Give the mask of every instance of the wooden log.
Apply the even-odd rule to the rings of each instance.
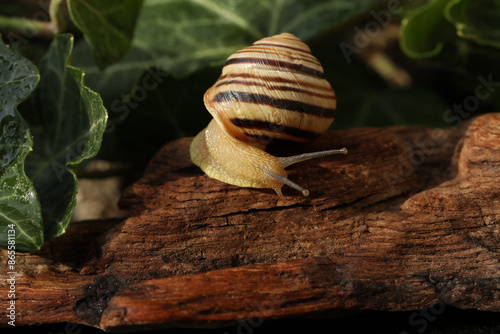
[[[308,161],[289,168],[290,178],[312,191],[308,198],[284,187],[285,199],[279,199],[273,191],[234,187],[209,178],[190,162],[188,151],[191,138],[184,138],[165,145],[152,160],[144,176],[123,193],[119,204],[130,213],[126,220],[81,222],[72,224],[65,235],[46,244],[41,251],[30,254],[17,254],[16,301],[16,324],[22,325],[68,321],[96,326],[109,331],[129,331],[177,326],[220,326],[242,321],[299,316],[348,310],[413,310],[438,304],[500,312],[500,113],[481,116],[448,130],[414,127],[372,128],[330,131],[315,142],[289,149],[271,148],[280,155],[346,146],[350,154]]]

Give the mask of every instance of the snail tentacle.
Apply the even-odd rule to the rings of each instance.
[[[303,196],[308,196],[310,192],[309,191],[308,189],[303,188],[285,177],[281,176],[281,175],[276,173],[271,170],[265,172],[271,177],[274,178],[280,182],[289,186],[301,192]],[[281,188],[274,188],[274,189],[280,198],[283,198],[282,191],[281,193]]]
[[[286,157],[279,157],[278,159],[284,168],[297,163],[311,159],[337,154],[347,154],[348,152],[347,148],[343,147],[345,148],[329,150],[315,152],[305,153],[297,155]]]

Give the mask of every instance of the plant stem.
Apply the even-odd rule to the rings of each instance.
[[[61,3],[65,1],[66,0],[52,0],[50,3],[49,10],[50,18],[53,23],[57,33],[65,30],[66,28],[66,22],[60,10]]]
[[[0,16],[0,30],[9,30],[20,34],[27,37],[38,36],[52,38],[55,33],[53,25],[51,22],[40,21],[36,20],[32,20],[25,18]]]

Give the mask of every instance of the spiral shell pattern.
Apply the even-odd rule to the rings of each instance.
[[[336,108],[336,96],[331,86],[323,76],[323,69],[320,63],[312,54],[308,46],[292,34],[285,33],[256,41],[253,45],[236,52],[227,59],[221,75],[216,83],[205,93],[204,101],[207,108],[219,125],[228,135],[256,146],[261,146],[275,139],[289,141],[304,142],[315,138],[328,129],[333,121]]]

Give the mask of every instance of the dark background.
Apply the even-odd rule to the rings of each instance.
[[[461,310],[446,305],[441,313],[434,315],[427,310],[400,312],[363,311],[347,316],[335,318],[313,318],[307,319],[303,318],[268,320],[261,323],[256,319],[254,325],[241,323],[235,326],[211,329],[173,328],[169,329],[152,331],[140,331],[134,333],[146,333],[153,334],[158,333],[181,334],[262,334],[300,332],[327,333],[359,333],[382,334],[405,334],[409,333],[455,334],[463,333],[480,334],[489,334],[500,333],[500,317],[499,313],[470,310]],[[17,333],[26,332],[42,334],[90,334],[107,333],[99,329],[82,325],[69,326],[70,331],[65,331],[66,323],[49,325],[31,326],[2,329],[2,333]]]

